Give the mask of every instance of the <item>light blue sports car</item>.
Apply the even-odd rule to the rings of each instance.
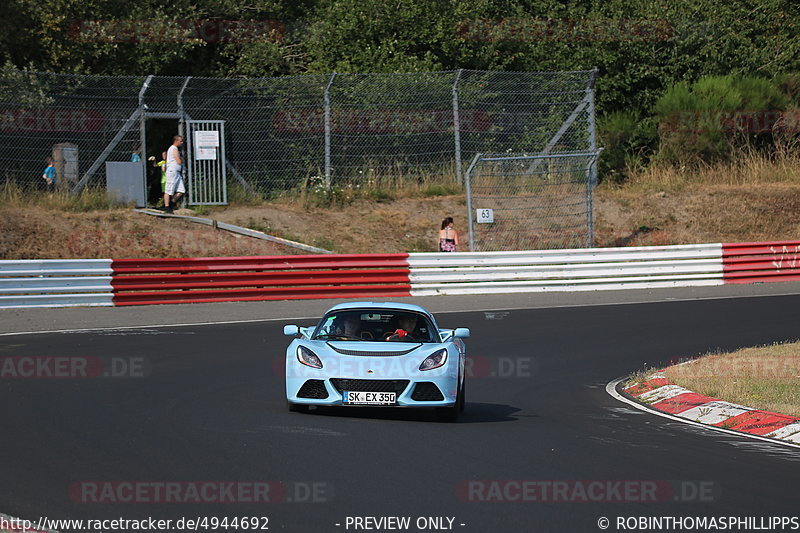
[[[337,305],[328,310],[316,326],[307,328],[290,325],[284,326],[284,334],[294,338],[286,351],[286,396],[289,409],[293,411],[305,410],[310,406],[367,406],[433,408],[441,420],[455,421],[465,406],[465,366],[466,348],[463,339],[470,336],[468,328],[440,329],[431,313],[419,306],[400,303],[354,302]]]

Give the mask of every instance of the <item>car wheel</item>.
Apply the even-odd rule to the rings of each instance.
[[[464,383],[460,381],[457,395],[456,402],[453,406],[447,407],[437,408],[436,414],[438,420],[445,422],[456,422],[461,412],[463,412],[465,403],[465,390]]]

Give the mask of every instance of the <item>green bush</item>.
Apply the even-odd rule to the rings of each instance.
[[[237,182],[229,181],[227,189],[227,195],[228,203],[231,204],[247,206],[254,206],[261,205],[264,201],[264,197],[262,193],[256,189],[247,190],[241,183]]]
[[[423,190],[423,196],[428,197],[443,196],[454,195],[462,193],[460,186],[454,185],[446,185],[432,184]]]
[[[772,126],[790,101],[772,81],[753,77],[735,77],[730,75],[705,77],[690,85],[682,83],[668,88],[655,104],[653,110],[658,122],[659,158],[672,163],[689,163],[701,160],[708,161],[723,159],[729,156],[734,148],[746,145],[765,147],[771,145]]]
[[[653,153],[657,146],[658,139],[655,121],[650,117],[640,118],[639,113],[632,111],[618,111],[599,118],[598,123],[598,133],[601,145],[604,149],[599,162],[599,175],[601,180],[608,180],[620,183],[627,178],[626,171],[636,163],[642,163]]]

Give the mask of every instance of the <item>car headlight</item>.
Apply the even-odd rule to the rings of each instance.
[[[438,368],[442,366],[446,363],[447,359],[447,349],[441,349],[427,357],[421,364],[419,368],[420,371],[424,371],[433,369]]]
[[[297,358],[300,363],[313,368],[322,368],[323,365],[319,357],[315,354],[309,349],[301,345],[297,348]]]

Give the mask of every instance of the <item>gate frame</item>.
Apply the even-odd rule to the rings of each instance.
[[[185,164],[188,205],[227,205],[227,169],[225,153],[225,120],[196,120],[187,118],[184,123],[186,135],[185,136],[187,148]],[[219,126],[219,134],[220,140],[219,153],[218,157],[215,161],[215,166],[218,165],[221,176],[217,175],[217,183],[221,184],[222,190],[222,201],[217,201],[211,202],[205,201],[199,202],[195,200],[192,171],[196,161],[194,157],[193,135],[192,124],[213,124]]]
[[[474,253],[474,229],[472,187],[471,179],[474,170],[479,162],[488,161],[499,161],[532,160],[537,167],[545,159],[554,159],[578,157],[589,157],[590,161],[587,167],[586,181],[587,223],[587,248],[594,247],[593,189],[594,185],[592,168],[595,168],[603,148],[588,152],[552,153],[544,155],[498,156],[491,156],[485,157],[480,152],[475,155],[464,176],[465,184],[467,216],[469,232],[469,251]]]

